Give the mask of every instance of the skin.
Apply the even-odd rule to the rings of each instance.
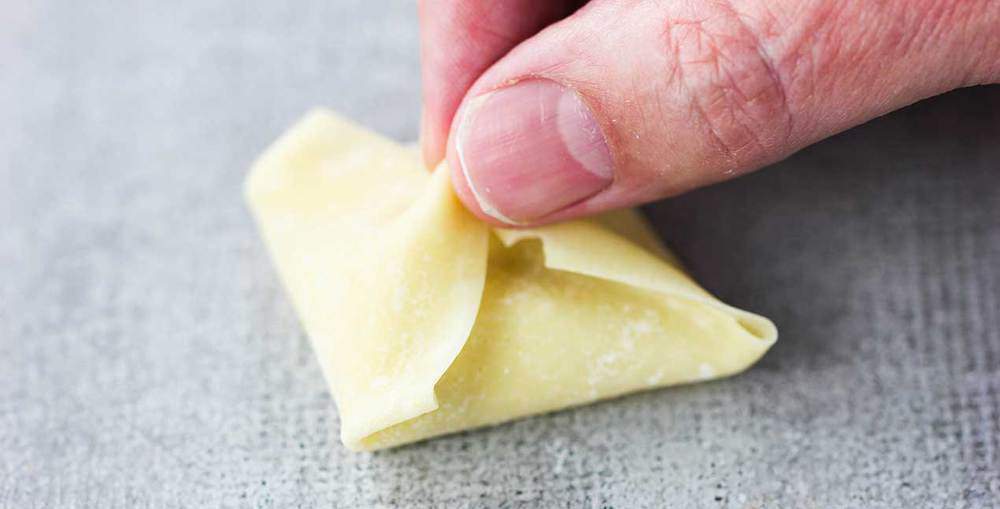
[[[541,224],[649,202],[741,175],[784,158],[807,145],[914,102],[961,87],[1000,82],[1000,2],[988,0],[878,0],[859,2],[827,0],[594,0],[590,2],[512,0],[488,1],[423,0],[419,3],[424,107],[421,144],[428,168],[447,158],[453,173],[460,167],[454,139],[462,108],[478,96],[529,79],[546,79],[575,90],[592,111],[614,160],[613,183],[595,195],[527,223]],[[483,212],[460,173],[451,178],[462,201],[476,215],[496,225],[504,222]]]

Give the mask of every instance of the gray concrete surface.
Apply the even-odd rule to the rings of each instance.
[[[306,1],[294,3],[209,0],[170,2],[6,0],[0,14],[0,508],[291,507],[990,507],[1000,498],[1000,88],[966,90],[912,107],[817,145],[760,174],[653,206],[648,210],[665,236],[709,288],[730,302],[773,316],[783,332],[779,343],[754,370],[731,380],[644,394],[371,455],[349,453],[337,441],[338,419],[315,362],[241,202],[239,185],[252,158],[308,107],[326,104],[399,139],[415,138],[419,103],[415,12],[410,2]]]

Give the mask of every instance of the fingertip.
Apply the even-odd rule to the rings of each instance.
[[[512,227],[521,225],[505,221],[486,212],[483,208],[469,184],[468,179],[462,166],[461,159],[454,146],[454,134],[447,144],[447,164],[453,188],[456,194],[467,210],[481,220],[491,225],[499,227]]]

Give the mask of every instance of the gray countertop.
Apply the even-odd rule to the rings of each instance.
[[[708,288],[729,302],[771,316],[782,330],[779,342],[757,367],[731,380],[641,394],[375,454],[352,454],[339,445],[337,414],[309,348],[241,201],[240,185],[250,161],[310,106],[326,105],[400,140],[415,139],[419,107],[416,10],[410,2],[304,1],[295,3],[212,0],[165,2],[11,0],[0,9],[0,408],[0,508],[99,507],[393,507],[988,507],[1000,496],[1000,88],[969,89],[919,104],[816,145],[759,174],[647,207],[662,234]]]

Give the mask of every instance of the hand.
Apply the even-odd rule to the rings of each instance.
[[[959,87],[1000,82],[1000,2],[988,0],[645,0],[594,0],[588,3],[559,0],[423,0],[420,5],[424,113],[421,144],[429,167],[447,156],[458,195],[472,212],[495,224],[537,224],[573,218],[605,210],[636,205],[737,176],[783,158],[806,145],[913,102]]]

